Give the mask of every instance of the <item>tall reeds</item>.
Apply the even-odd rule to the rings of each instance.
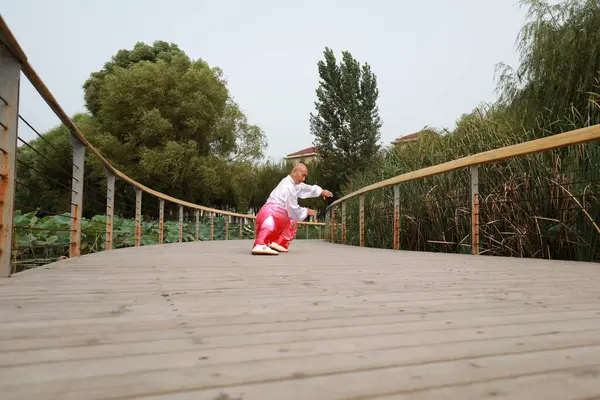
[[[600,142],[586,144],[515,158],[480,166],[479,170],[480,230],[480,254],[488,255],[600,261]],[[465,156],[538,138],[569,129],[582,127],[594,122],[588,118],[578,121],[574,119],[546,124],[547,128],[527,129],[519,126],[503,108],[488,107],[479,109],[461,118],[453,132],[445,133],[430,130],[417,141],[384,154],[369,172],[359,174],[352,179],[345,192],[349,193],[359,188],[396,175]],[[400,241],[402,250],[466,253],[471,253],[471,203],[468,169],[464,169],[400,184]],[[393,248],[393,189],[387,188],[365,195],[365,245],[370,247]],[[359,245],[359,214],[357,197],[347,202],[347,244]],[[336,220],[341,223],[341,208],[337,207]],[[336,242],[340,241],[341,233],[338,227]]]

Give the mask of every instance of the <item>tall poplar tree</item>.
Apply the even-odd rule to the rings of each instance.
[[[317,62],[320,79],[319,85],[316,91],[317,99],[315,103],[316,114],[310,113],[310,129],[315,138],[313,143],[318,152],[325,185],[338,195],[341,186],[356,172],[366,169],[380,150],[380,129],[382,125],[378,112],[377,101],[379,94],[376,75],[372,72],[369,64],[362,65],[347,51],[342,52],[342,59],[339,66],[332,50],[326,46],[324,53],[324,60]]]

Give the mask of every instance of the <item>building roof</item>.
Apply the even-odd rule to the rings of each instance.
[[[288,154],[287,157],[294,157],[310,155],[316,155],[317,153],[315,147],[310,147]]]
[[[398,142],[403,141],[417,139],[420,133],[421,132],[416,132],[418,133],[415,133],[399,137],[394,140],[394,142]]]
[[[439,135],[434,131],[429,129],[425,129],[418,132],[399,137],[395,139],[392,143],[397,143],[406,141],[410,141],[417,140],[419,136],[426,134],[432,134]]]

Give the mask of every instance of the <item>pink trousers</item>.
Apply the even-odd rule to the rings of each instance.
[[[254,246],[259,245],[268,245],[273,242],[287,249],[295,236],[297,229],[297,222],[289,217],[286,210],[276,204],[270,203],[266,203],[260,210],[256,218],[256,225]]]

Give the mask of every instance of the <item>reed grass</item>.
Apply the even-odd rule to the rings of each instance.
[[[600,142],[583,144],[479,166],[480,236],[479,254],[485,255],[590,261],[600,262]],[[527,129],[508,118],[504,109],[489,107],[479,109],[461,118],[452,132],[428,130],[421,140],[399,149],[391,149],[383,154],[370,171],[355,175],[344,191],[345,194],[370,184],[404,173],[469,155],[510,145],[593,124],[599,122],[573,114],[566,120],[541,123],[534,129]],[[460,253],[471,254],[471,204],[468,169],[463,169],[400,184],[400,246],[403,250]],[[390,187],[365,194],[365,245],[369,247],[393,248],[393,189]],[[353,198],[347,202],[347,244],[359,245],[359,199]],[[336,222],[341,223],[341,207],[336,208]],[[342,229],[338,227],[335,242],[340,243]],[[329,240],[331,230],[329,226],[325,231]]]

